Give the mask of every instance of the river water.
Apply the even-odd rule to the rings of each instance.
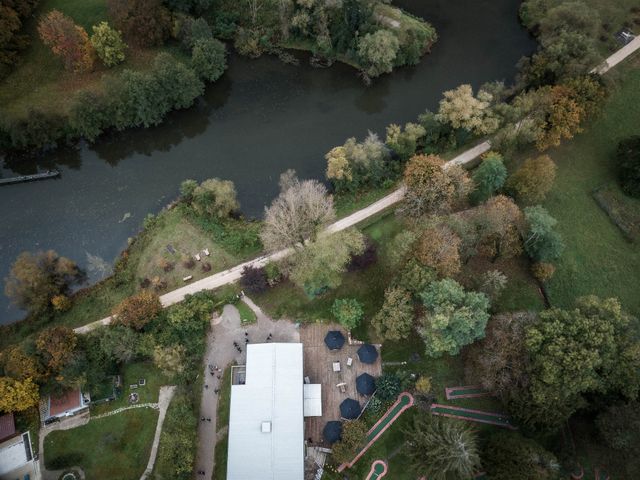
[[[216,176],[235,182],[243,212],[249,216],[261,216],[264,207],[277,193],[278,175],[288,168],[295,168],[301,178],[324,178],[324,153],[350,136],[364,137],[369,129],[383,135],[386,124],[412,121],[426,108],[435,109],[443,91],[467,82],[476,87],[488,80],[512,80],[518,59],[534,50],[535,43],[517,21],[518,0],[401,0],[394,3],[434,24],[440,39],[417,67],[405,68],[376,80],[366,88],[351,68],[338,64],[326,69],[311,68],[303,57],[300,66],[285,65],[271,56],[253,60],[230,54],[228,72],[189,110],[172,113],[161,126],[101,137],[96,145],[56,151],[35,162],[14,164],[5,159],[2,171],[4,177],[55,166],[63,173],[60,179],[0,187],[0,279],[5,277],[19,252],[52,249],[86,267],[90,254],[112,263],[148,213],[155,213],[177,195],[179,183],[186,178],[200,180]],[[0,294],[0,324],[20,319],[24,313],[10,305],[7,298]],[[99,273],[92,273],[92,280],[99,278]]]

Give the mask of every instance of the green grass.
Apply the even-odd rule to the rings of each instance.
[[[640,18],[640,15],[631,13],[631,8],[638,6],[637,0],[584,0],[584,3],[593,10],[597,11],[600,18],[601,27],[599,31],[599,35],[603,35],[604,41],[600,40],[600,46],[603,53],[608,54],[621,46],[614,38],[614,34],[623,28],[627,22],[631,25],[631,30],[636,33],[640,33],[640,25],[632,23],[634,18]],[[608,30],[603,26],[608,25]]]
[[[156,403],[158,399],[160,386],[167,385],[167,379],[163,373],[149,361],[141,361],[132,363],[125,364],[120,373],[122,380],[122,392],[114,401],[100,404],[92,407],[92,414],[95,415],[129,405],[128,398],[129,393],[134,392],[138,393],[139,397],[139,403]],[[139,386],[136,390],[130,390],[129,385],[136,383],[143,377],[147,383],[143,386]]]
[[[640,284],[640,246],[628,242],[620,231],[593,199],[592,192],[603,184],[611,184],[615,190],[615,167],[613,154],[620,139],[637,133],[640,122],[640,69],[636,68],[638,56],[619,73],[620,83],[608,100],[602,114],[574,139],[549,152],[558,167],[556,182],[544,205],[558,221],[558,229],[562,235],[567,247],[557,265],[556,273],[548,285],[547,291],[552,305],[566,308],[571,306],[576,297],[589,294],[596,294],[602,297],[618,297],[626,308],[635,314],[640,314],[640,296],[637,289]]]
[[[385,188],[384,187],[374,188],[353,192],[343,192],[334,196],[334,205],[336,209],[336,213],[338,218],[344,217],[380,199],[395,190],[399,186],[394,183],[391,187]]]
[[[227,475],[227,466],[228,444],[228,433],[224,433],[226,434],[216,443],[215,450],[215,459],[214,474],[212,478],[217,479],[225,479]]]
[[[105,418],[91,421],[86,425],[69,430],[52,432],[45,438],[45,464],[47,469],[67,468],[76,465],[82,467],[87,479],[138,479],[146,467],[159,413],[150,409],[135,409]]]
[[[221,386],[218,395],[217,420],[216,419],[217,432],[228,426],[229,423],[230,411],[231,383],[231,365],[225,368],[220,384]]]
[[[241,324],[245,325],[255,323],[257,320],[256,314],[253,311],[247,304],[240,300],[236,305],[240,315]]]

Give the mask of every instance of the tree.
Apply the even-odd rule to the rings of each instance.
[[[489,478],[499,480],[561,480],[560,465],[556,457],[533,440],[527,438],[516,432],[499,431],[492,433],[483,448],[482,455],[483,465]]]
[[[198,186],[198,181],[191,179],[187,179],[182,181],[180,185],[180,194],[181,198],[187,202],[191,202],[193,198],[193,194]]]
[[[525,331],[538,319],[533,312],[515,312],[495,315],[488,322],[484,339],[470,346],[465,353],[465,378],[472,383],[480,383],[484,389],[494,394],[507,403],[518,396],[521,391],[529,384],[529,360],[525,344]]]
[[[44,363],[52,373],[56,373],[60,371],[69,364],[73,356],[78,340],[74,331],[68,327],[62,326],[54,326],[41,331],[36,340],[36,346],[38,351],[42,358]]]
[[[364,444],[368,429],[365,423],[360,420],[343,421],[343,425],[341,439],[332,445],[332,458],[339,464],[351,461],[357,452]]]
[[[498,121],[490,107],[493,99],[492,95],[484,91],[479,92],[477,98],[473,96],[473,91],[471,86],[467,84],[463,84],[453,90],[448,90],[443,93],[444,98],[440,102],[439,110],[436,118],[443,123],[449,123],[454,129],[463,128],[477,135],[485,135],[494,132],[498,127]]]
[[[416,382],[415,387],[416,391],[422,394],[427,394],[431,391],[432,387],[431,377],[426,377],[428,376],[421,375]]]
[[[534,277],[539,281],[543,283],[546,282],[552,278],[555,272],[555,267],[553,264],[545,262],[536,262],[531,266],[531,270]]]
[[[203,39],[196,41],[192,50],[191,65],[200,78],[206,81],[213,82],[222,76],[227,67],[226,58],[226,48],[224,44],[216,39],[211,38],[209,39]]]
[[[444,162],[440,157],[433,155],[416,155],[407,163],[404,173],[404,182],[407,189],[402,209],[406,216],[417,218],[426,214],[446,212],[450,210],[453,204],[460,200],[468,190],[469,180],[465,173],[458,179],[459,171],[452,168],[444,169]]]
[[[112,325],[99,329],[95,332],[99,347],[107,357],[120,364],[129,362],[137,356],[143,343],[141,335],[134,330],[123,325]]]
[[[488,318],[489,300],[483,293],[471,292],[465,292],[462,286],[452,279],[444,279],[433,283],[419,295],[425,307],[425,315],[419,319],[420,325],[418,332],[425,342],[426,353],[433,357],[440,357],[444,352],[455,356],[463,346],[483,337]]]
[[[172,375],[183,372],[184,368],[186,349],[184,345],[176,345],[165,347],[158,345],[156,345],[153,351],[153,360],[155,365],[167,375]]]
[[[515,195],[518,200],[527,204],[533,204],[542,202],[553,186],[557,169],[555,164],[551,158],[547,155],[543,155],[525,160],[520,166],[509,178],[507,184],[509,190]]]
[[[24,252],[20,254],[12,266],[9,276],[5,280],[5,293],[16,305],[33,313],[43,313],[51,304],[52,297],[62,294],[68,294],[71,287],[84,281],[85,275],[74,262],[64,257],[59,256],[55,251],[50,251],[34,253]]]
[[[7,377],[0,377],[0,411],[7,412],[19,412],[27,410],[38,405],[39,398],[38,387],[30,377],[22,381]]]
[[[599,434],[608,446],[616,450],[630,452],[637,452],[640,445],[640,418],[637,414],[640,404],[637,400],[632,402],[614,404],[607,407],[603,412],[599,413],[595,421]]]
[[[22,27],[25,20],[31,16],[32,12],[37,7],[37,2],[30,0],[14,0],[10,2],[3,2],[0,6],[0,78],[6,76],[20,59],[20,54],[29,46],[30,42],[29,36],[24,34]]]
[[[123,300],[113,311],[117,324],[123,325],[136,330],[141,330],[161,312],[162,308],[159,298],[156,294],[144,290]]]
[[[571,139],[577,133],[581,132],[580,124],[585,116],[585,110],[575,99],[573,90],[567,86],[561,85],[550,87],[546,87],[548,92],[548,97],[546,109],[547,112],[546,121],[541,132],[538,137],[536,143],[537,148],[542,151],[552,146],[556,146],[560,145],[561,139]]]
[[[402,268],[398,274],[394,279],[393,284],[409,292],[413,295],[416,295],[426,289],[428,285],[437,279],[437,274],[434,269],[423,265],[415,259],[410,259]]]
[[[550,309],[539,314],[540,321],[527,327],[525,341],[527,352],[531,359],[530,381],[525,400],[515,413],[526,422],[544,428],[556,428],[578,409],[586,405],[585,394],[621,394],[630,399],[635,398],[640,388],[640,342],[634,334],[638,327],[637,320],[624,311],[617,299],[601,299],[595,296],[577,298],[574,310]]]
[[[502,272],[498,270],[490,270],[483,273],[481,277],[481,281],[479,290],[486,295],[492,302],[498,299],[500,295],[507,286],[508,280],[507,276]]]
[[[52,10],[40,19],[38,26],[38,32],[44,44],[51,48],[52,52],[62,59],[65,69],[74,71],[75,73],[89,71],[93,68],[94,51],[86,31],[81,27],[75,24],[72,19],[57,10]]]
[[[434,480],[443,480],[472,478],[480,464],[476,432],[469,425],[462,422],[433,416],[420,415],[414,417],[413,424],[407,429],[405,437],[409,439],[406,445],[406,451],[416,474]]]
[[[377,260],[377,244],[369,237],[365,237],[365,247],[363,251],[356,255],[352,255],[347,269],[351,272],[365,269],[374,264]]]
[[[162,0],[107,0],[107,8],[114,23],[130,41],[142,47],[148,47],[161,45],[170,33],[171,19],[170,13],[162,4]]]
[[[519,232],[522,222],[522,213],[512,199],[503,195],[499,195],[489,199],[485,204],[474,210],[469,222],[474,230],[475,247],[481,254],[492,257],[494,259],[501,257],[508,258],[521,253],[521,244]]]
[[[421,125],[413,123],[405,123],[404,132],[399,125],[393,124],[389,125],[386,130],[386,143],[404,162],[416,153],[419,140],[423,139],[427,134],[427,130]]]
[[[347,329],[351,330],[357,327],[360,323],[364,315],[362,304],[355,299],[346,298],[344,299],[336,299],[332,305],[331,312],[338,322]]]
[[[153,62],[152,79],[161,95],[155,94],[155,101],[163,104],[163,114],[174,109],[186,108],[192,105],[194,99],[204,93],[204,85],[193,70],[170,54],[165,52],[161,52],[155,57]]]
[[[249,266],[245,266],[242,271],[242,275],[240,281],[241,287],[251,293],[263,293],[269,286],[267,275],[264,268]]]
[[[279,195],[265,211],[264,225],[260,236],[265,247],[271,251],[303,245],[306,240],[314,241],[320,231],[336,218],[332,199],[323,185],[314,180],[300,181],[295,177],[280,193]]]
[[[360,253],[364,250],[364,237],[358,230],[350,229],[330,234],[322,235],[302,249],[298,250],[287,260],[288,264],[284,266],[289,273],[289,277],[298,287],[303,288],[308,295],[313,296],[317,295],[328,289],[336,288],[342,281],[342,275],[346,270],[349,261],[352,255]]]
[[[385,290],[384,302],[380,310],[372,319],[372,325],[374,328],[377,336],[385,340],[400,340],[408,337],[411,331],[415,314],[411,294],[401,287],[391,286]]]
[[[544,208],[539,205],[525,208],[524,213],[526,228],[524,239],[524,247],[528,254],[534,261],[541,262],[550,262],[559,258],[564,248],[564,244],[559,233],[554,230],[557,222]]]
[[[473,182],[476,188],[472,193],[472,198],[475,203],[480,203],[484,202],[502,188],[507,177],[507,171],[504,165],[502,155],[496,152],[489,152],[484,157],[482,162],[475,170],[472,176]]]
[[[347,139],[342,146],[333,148],[325,157],[327,164],[326,176],[333,184],[337,191],[349,191],[363,185],[378,185],[386,179],[385,172],[385,166],[390,157],[389,150],[376,134],[370,132],[363,142],[358,142],[354,137]]]
[[[18,345],[14,345],[3,351],[0,355],[0,365],[6,375],[19,380],[23,380],[30,378],[35,381],[39,381],[44,375],[41,366],[35,357],[26,353],[24,349]]]
[[[172,402],[171,407],[167,412],[158,449],[158,459],[163,465],[167,465],[172,473],[170,478],[188,478],[192,473],[194,468],[196,447],[196,436],[191,433],[197,429],[197,418],[193,411],[190,398],[183,394],[178,393]]]
[[[361,38],[358,42],[358,57],[364,66],[364,70],[369,77],[376,77],[384,73],[389,73],[393,70],[394,63],[400,47],[399,39],[390,31],[384,29],[380,29],[372,33],[368,33]]]
[[[91,38],[91,42],[96,53],[105,66],[110,67],[117,65],[125,60],[125,53],[126,45],[122,39],[121,32],[111,28],[107,22],[102,22],[92,27],[93,31]]]
[[[640,197],[640,135],[627,138],[619,142],[616,152],[616,157],[618,168],[618,181],[623,191],[628,195],[635,197]]]
[[[81,90],[76,96],[71,106],[69,123],[74,132],[83,137],[91,143],[109,126],[111,121],[107,106],[107,100],[104,94],[94,92],[90,90]]]
[[[422,264],[435,270],[440,277],[449,277],[453,276],[460,271],[461,266],[460,255],[460,250],[461,240],[454,231],[444,224],[440,224],[428,228],[424,231],[417,244],[415,253],[416,257]]]
[[[195,211],[202,215],[223,219],[229,216],[233,212],[239,209],[235,187],[232,181],[226,180],[221,180],[217,178],[204,180],[193,192],[193,198],[191,203]]]

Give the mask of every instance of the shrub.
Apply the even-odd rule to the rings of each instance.
[[[70,298],[65,295],[61,294],[55,296],[51,299],[51,303],[55,311],[62,312],[69,310],[72,304]]]
[[[203,262],[201,268],[203,272],[207,272],[211,271],[212,267],[210,263],[208,262]]]
[[[507,184],[509,189],[519,201],[529,204],[538,203],[542,202],[552,187],[556,176],[556,166],[552,159],[547,155],[543,155],[535,158],[525,160],[521,166],[510,176]]]
[[[212,83],[222,76],[227,66],[226,59],[226,48],[223,43],[213,38],[201,39],[196,41],[192,51],[191,63],[192,67],[199,77]]]
[[[382,74],[391,72],[400,47],[398,39],[393,33],[387,30],[381,29],[373,33],[368,33],[361,38],[358,43],[358,56],[364,67],[365,72],[371,77],[376,77]]]
[[[161,312],[162,306],[158,296],[148,291],[143,291],[124,300],[113,310],[113,314],[116,318],[116,324],[121,324],[137,330],[141,330]]]
[[[242,275],[240,280],[240,284],[243,289],[250,293],[263,293],[269,286],[268,277],[265,268],[247,266],[242,269]]]
[[[636,402],[630,402],[626,404],[618,404],[609,406],[606,410],[600,413],[596,419],[596,425],[600,434],[607,445],[614,449],[628,452],[637,451],[640,446],[640,419],[637,414],[640,407],[640,403]]]
[[[549,262],[558,259],[564,249],[564,244],[559,233],[554,230],[557,222],[543,207],[538,206],[524,208],[524,214],[527,225],[524,246],[526,251],[533,260],[539,262]]]
[[[201,215],[205,215],[220,218],[224,218],[228,216],[239,208],[236,191],[233,182],[216,178],[212,178],[204,181],[193,191],[192,207]]]
[[[482,162],[473,173],[472,178],[476,187],[472,194],[472,200],[476,203],[481,203],[486,201],[494,194],[502,188],[507,177],[507,171],[504,165],[502,156],[498,153],[494,152],[489,152],[484,158]]]
[[[394,373],[385,373],[376,379],[376,395],[383,401],[395,400],[401,390],[401,379]]]
[[[193,258],[189,257],[182,261],[182,263],[183,267],[187,269],[193,269],[195,265],[195,261]]]
[[[545,262],[538,262],[533,264],[531,268],[533,276],[539,281],[543,283],[546,282],[552,278],[555,272],[555,267],[553,264]]]
[[[206,40],[213,39],[213,35],[210,27],[204,18],[193,19],[192,17],[187,17],[182,24],[180,35],[183,45],[188,51],[191,51],[196,43],[201,40]]]
[[[347,298],[345,299],[336,299],[332,305],[331,312],[340,324],[349,330],[356,328],[360,323],[364,314],[362,306],[357,300]]]
[[[635,197],[640,197],[640,135],[622,140],[618,145],[616,153],[616,157],[618,165],[618,181],[623,191],[628,195]]]
[[[422,375],[424,376],[420,376],[416,382],[415,387],[415,388],[417,392],[425,394],[430,392],[432,387],[431,377],[429,377]]]
[[[126,44],[124,43],[120,32],[110,27],[107,22],[102,22],[98,25],[92,27],[93,31],[91,38],[91,42],[98,56],[106,67],[111,67],[117,65],[125,60],[125,52]]]
[[[104,95],[88,90],[82,90],[76,95],[72,105],[69,119],[70,125],[74,132],[83,137],[91,143],[112,123],[112,119],[110,118],[108,101]]]
[[[343,423],[343,427],[341,439],[332,446],[332,457],[337,463],[341,463],[351,461],[355,455],[357,451],[364,443],[368,429],[365,423],[359,420],[351,420]]]

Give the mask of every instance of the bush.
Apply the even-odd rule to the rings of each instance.
[[[623,191],[628,195],[635,197],[640,197],[640,135],[622,140],[618,145],[616,153],[616,157],[618,165],[618,181]]]
[[[494,194],[502,188],[507,176],[507,171],[504,165],[502,156],[498,153],[493,152],[489,152],[484,158],[482,162],[474,172],[472,178],[476,187],[471,196],[474,203],[482,203],[489,199]]]
[[[640,403],[636,402],[632,402],[625,404],[611,405],[596,418],[596,425],[600,434],[607,445],[613,449],[630,452],[637,451],[640,446],[640,419],[638,416],[638,410],[640,407]]]
[[[331,310],[332,313],[338,322],[343,326],[349,330],[356,328],[360,323],[364,314],[362,306],[357,300],[348,298],[346,299],[336,299],[333,304]]]
[[[535,158],[525,160],[523,163],[510,177],[507,184],[509,189],[518,200],[528,204],[538,203],[542,202],[553,186],[556,174],[556,166],[552,159],[547,155],[543,155]]]
[[[125,51],[126,45],[123,41],[120,32],[110,27],[107,22],[102,22],[98,25],[92,27],[93,31],[91,38],[91,42],[98,56],[106,67],[111,67],[117,65],[125,60]]]
[[[541,262],[549,262],[558,259],[564,249],[564,244],[559,233],[554,230],[557,222],[543,207],[538,206],[524,208],[524,214],[527,225],[524,246],[527,253],[534,261]]]
[[[376,395],[383,401],[388,401],[395,400],[401,391],[401,379],[394,373],[385,373],[376,379]]]
[[[269,286],[267,274],[264,268],[258,268],[250,266],[245,266],[242,271],[242,275],[240,280],[240,284],[243,289],[250,293],[263,293]]]
[[[116,324],[121,324],[137,330],[141,330],[161,312],[162,306],[158,296],[150,292],[143,291],[122,301],[113,311],[113,315],[116,316]]]
[[[196,41],[192,51],[191,63],[192,67],[199,77],[206,81],[213,82],[222,76],[227,66],[226,61],[226,48],[223,43],[213,38],[201,39]]]
[[[544,262],[538,262],[533,264],[531,268],[533,276],[539,281],[543,283],[546,282],[552,278],[555,272],[555,267],[553,264]]]
[[[380,29],[374,33],[368,33],[361,38],[358,43],[358,56],[364,67],[365,72],[371,77],[376,77],[382,74],[391,72],[400,47],[398,39],[392,32],[384,29]]]
[[[182,261],[182,263],[183,267],[187,269],[193,269],[195,265],[195,261],[193,258],[189,257]]]

